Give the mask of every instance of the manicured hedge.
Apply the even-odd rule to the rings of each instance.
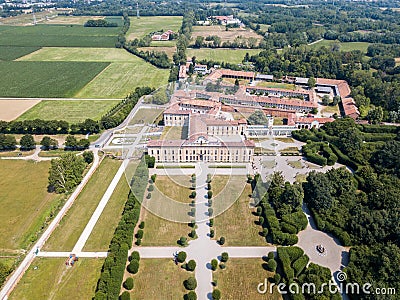
[[[293,268],[295,272],[295,276],[298,277],[303,271],[307,265],[309,261],[309,257],[307,255],[303,255],[295,261],[294,260],[293,267]]]

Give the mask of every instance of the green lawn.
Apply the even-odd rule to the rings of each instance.
[[[26,272],[12,293],[9,299],[28,300],[57,299],[90,299],[94,296],[95,290],[104,259],[84,258],[80,258],[73,267],[67,267],[64,262],[67,258],[36,258]]]
[[[2,26],[2,30],[0,32],[0,45],[12,46],[57,47],[101,47],[114,48],[120,28],[116,27],[85,27],[81,25],[56,25],[40,24],[35,26]]]
[[[105,208],[96,224],[83,249],[85,251],[107,251],[111,240],[113,236],[116,227],[120,219],[130,189],[126,178],[123,175],[118,184]]]
[[[143,108],[139,109],[131,120],[129,124],[131,125],[138,124],[143,124],[152,123],[162,114],[163,110],[161,109],[150,109]]]
[[[18,58],[26,55],[40,49],[39,47],[24,47],[4,46],[0,46],[0,61],[11,61]]]
[[[267,245],[265,239],[258,233],[262,230],[261,226],[254,224],[259,218],[252,213],[256,210],[249,207],[249,196],[251,193],[251,187],[248,183],[239,198],[222,214],[215,217],[214,227],[216,239],[222,236],[226,238],[225,246],[263,246]],[[212,186],[216,185],[218,181],[212,181]],[[227,191],[226,195],[229,195]]]
[[[369,45],[369,43],[365,42],[338,42],[340,46],[340,50],[342,51],[346,51],[346,52],[354,50],[359,50],[364,53],[366,53]],[[333,44],[337,42],[338,41],[330,40],[323,40],[310,46],[308,46],[314,49],[317,49],[323,46],[330,48]]]
[[[49,100],[48,101],[44,100],[39,103],[24,113],[17,119],[17,121],[38,119],[49,120],[61,119],[73,123],[83,122],[86,119],[100,120],[101,117],[114,106],[119,103],[119,100],[61,100],[57,101]]]
[[[295,90],[295,85],[293,84],[284,83],[274,82],[270,82],[262,81],[257,83],[257,86],[269,88],[275,88],[291,90]]]
[[[213,280],[217,280],[217,287],[221,292],[221,298],[234,300],[239,299],[266,300],[275,300],[282,299],[282,295],[279,294],[275,286],[271,295],[269,292],[269,287],[266,294],[261,294],[257,292],[257,287],[260,283],[264,283],[265,279],[272,277],[274,273],[265,270],[263,266],[266,263],[260,258],[238,258],[232,259],[231,257],[226,264],[226,269],[223,270],[219,269],[213,273]]]
[[[165,127],[160,139],[165,140],[177,140],[186,139],[186,137],[185,133],[187,133],[187,129],[186,131],[184,131],[184,127],[176,126],[167,126]]]
[[[167,299],[183,299],[183,295],[187,292],[183,285],[183,281],[187,279],[191,274],[180,267],[175,265],[172,259],[141,259],[140,262],[139,272],[133,276],[134,280],[134,287],[131,293],[131,299],[140,300]]]
[[[112,48],[86,48],[82,47],[78,48],[72,47],[44,47],[37,51],[29,54],[18,59],[18,60],[23,61],[71,61],[94,62],[137,62],[138,58],[134,55],[129,53],[124,49]],[[1,52],[1,46],[0,49]]]
[[[136,62],[128,63],[112,63],[81,90],[75,94],[76,97],[81,98],[92,98],[96,97],[101,98],[123,98],[139,86],[143,86],[158,87],[167,84],[169,71],[165,69],[160,69],[153,66],[136,57]]]
[[[59,225],[50,237],[44,247],[46,250],[57,251],[71,251],[90,218],[113,178],[117,171],[121,163],[120,161],[105,158],[84,188],[70,209],[61,221]]]
[[[257,49],[208,49],[204,48],[202,49],[188,49],[187,54],[188,58],[195,56],[198,61],[204,59],[222,62],[234,63],[235,64],[241,63],[247,52],[250,56],[256,54],[261,51]]]
[[[0,62],[0,97],[71,97],[79,91],[99,73],[108,66],[108,63],[94,62],[34,62],[13,61],[9,62]]]
[[[300,160],[295,160],[297,161],[288,161],[288,165],[295,169],[302,169],[303,167],[303,166]]]
[[[48,182],[47,178],[50,165],[50,161],[37,163],[29,161],[0,160],[0,204],[2,208],[0,211],[0,252],[12,252],[18,249],[25,249],[50,214],[50,212],[56,208],[63,196],[48,193],[47,188]]]
[[[157,31],[162,30],[166,31],[170,29],[177,33],[181,25],[182,21],[182,16],[151,16],[149,17],[140,17],[140,19],[133,17],[130,18],[130,27],[127,33],[127,39],[132,40],[135,38],[141,38],[150,33]]]

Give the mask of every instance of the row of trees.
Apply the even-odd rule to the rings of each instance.
[[[96,19],[92,20],[92,19],[85,22],[84,27],[118,27],[118,24],[113,22],[110,22],[105,19]]]

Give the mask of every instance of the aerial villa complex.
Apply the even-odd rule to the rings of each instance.
[[[254,153],[255,144],[250,137],[275,136],[289,136],[293,130],[317,128],[328,122],[335,120],[329,117],[315,117],[308,115],[311,111],[318,108],[316,92],[320,94],[328,94],[341,97],[341,115],[357,118],[359,114],[353,100],[350,96],[350,89],[346,81],[341,80],[317,79],[315,91],[305,88],[308,78],[292,78],[287,80],[292,80],[298,87],[294,90],[253,86],[241,86],[235,94],[229,95],[218,92],[207,92],[203,90],[177,90],[171,98],[170,107],[163,112],[164,126],[187,126],[188,134],[187,139],[175,140],[153,140],[148,142],[147,146],[149,155],[154,156],[158,162],[191,162],[195,161],[218,162],[250,162]],[[206,77],[205,82],[214,82],[221,78],[234,78],[250,80],[257,78],[254,72],[246,72],[216,69]],[[262,110],[267,116],[268,124],[258,125],[250,125],[245,118],[235,120],[232,113],[251,113],[257,110]],[[282,117],[287,120],[286,125],[273,125],[273,117]],[[269,75],[263,78],[272,79]]]

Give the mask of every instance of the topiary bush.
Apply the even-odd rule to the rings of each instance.
[[[211,268],[214,272],[217,268],[218,266],[218,261],[215,259],[214,258],[211,262]]]
[[[136,274],[138,272],[139,268],[139,261],[135,259],[132,259],[127,268],[127,271],[132,274]]]
[[[145,223],[143,220],[139,225],[140,230],[141,229],[144,229],[145,225]]]
[[[223,252],[221,255],[221,262],[227,262],[229,258],[229,256],[227,252]]]
[[[215,300],[220,300],[221,298],[221,294],[220,290],[216,289],[214,289],[212,293],[212,299]]]
[[[197,295],[194,291],[190,291],[190,292],[184,295],[184,300],[197,300]]]
[[[213,215],[213,208],[208,208],[208,215],[211,216]]]
[[[141,244],[141,240],[142,239],[138,238],[135,243],[135,245],[140,246]]]
[[[210,231],[210,238],[214,238],[215,234],[215,232],[212,228]]]
[[[270,259],[268,262],[268,270],[272,272],[275,272],[277,267],[277,261],[276,263],[275,259]]]
[[[140,261],[140,255],[138,251],[134,251],[131,253],[130,260],[137,259],[135,260]]]
[[[154,187],[151,183],[151,185],[149,185],[148,190],[150,192],[154,191]]]
[[[220,237],[219,242],[220,245],[224,245],[225,243],[225,237]]]
[[[123,287],[128,290],[129,290],[133,289],[134,285],[134,283],[133,278],[129,277],[128,277],[123,284]]]
[[[124,291],[119,297],[120,300],[130,300],[130,293],[126,291]]]
[[[143,233],[144,233],[142,229],[139,229],[136,234],[136,236],[135,234],[136,238],[141,239],[143,238]]]
[[[195,290],[197,286],[197,279],[196,281],[195,277],[189,277],[188,279],[184,280],[183,285],[184,283],[184,287],[188,290]]]
[[[177,260],[179,263],[183,263],[186,260],[187,256],[186,252],[182,251],[180,251],[177,256]]]
[[[189,260],[189,261],[186,266],[186,270],[188,271],[192,271],[191,272],[195,270],[196,266],[196,262],[193,260]]]
[[[209,226],[212,227],[213,227],[214,223],[214,219],[210,219],[209,222]]]

